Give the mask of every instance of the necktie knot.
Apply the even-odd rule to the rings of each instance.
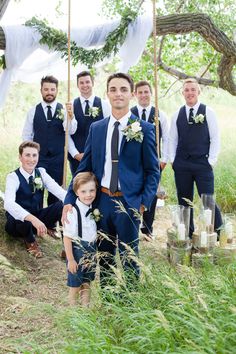
[[[89,112],[89,107],[90,109],[89,105],[89,101],[87,98],[85,101],[85,116],[89,116],[90,115]]]
[[[117,121],[114,123],[114,129],[118,127],[120,123],[121,122]]]
[[[88,214],[91,214],[93,210],[92,208],[89,208],[85,215],[86,217],[90,215]]]
[[[51,106],[49,105],[47,105],[47,121],[51,121],[52,119],[52,115]]]

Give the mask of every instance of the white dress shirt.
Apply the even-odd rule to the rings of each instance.
[[[34,137],[34,132],[33,123],[36,109],[36,105],[29,110],[23,129],[22,136],[23,141],[24,141],[28,140],[33,141]],[[54,116],[57,104],[57,100],[50,103],[45,103],[47,102],[43,101],[41,103],[45,116],[45,120],[47,120],[47,113],[48,109],[47,106],[51,105],[52,116]],[[70,136],[70,134],[74,134],[77,128],[77,122],[75,118],[73,116],[73,118],[70,122],[68,131]],[[63,124],[64,130],[66,130],[67,118],[66,109]]]
[[[104,118],[109,117],[111,113],[111,107],[109,102],[103,99],[101,99],[101,102],[102,110]],[[76,155],[80,153],[76,148],[73,140],[69,134],[68,141],[68,150],[71,156],[74,158],[75,156]],[[86,104],[85,100],[88,100],[89,102],[89,107],[93,107],[93,103],[94,101],[95,95],[93,95],[88,98],[84,98],[83,96],[80,96],[81,105],[82,107],[83,113],[85,113],[85,108]]]
[[[79,201],[77,197],[76,204],[80,211],[81,216],[82,230],[82,240],[85,241],[89,242],[93,242],[96,240],[97,234],[97,228],[96,223],[89,214],[86,218],[86,212],[89,210],[90,206],[88,206]],[[78,215],[76,210],[73,206],[72,213],[67,213],[67,219],[68,217],[69,224],[65,224],[63,231],[64,236],[65,236],[72,239],[73,240],[78,241],[81,239],[81,235],[78,235]]]
[[[109,120],[106,139],[106,151],[105,156],[104,173],[101,182],[101,186],[105,187],[109,189],[110,188],[110,184],[112,168],[111,149],[111,141],[114,128],[114,124],[118,121],[111,115]],[[119,120],[120,123],[118,127],[119,131],[119,136],[118,153],[120,150],[121,142],[124,135],[123,136],[122,130],[126,128],[129,119],[131,115],[131,114],[130,110],[127,114],[120,119]],[[120,184],[118,179],[118,187],[120,190]]]
[[[16,201],[16,193],[19,188],[20,184],[19,178],[15,172],[11,172],[6,179],[6,184],[4,204],[4,209],[17,220],[24,221],[25,217],[30,214],[30,213],[19,205]],[[55,182],[55,180],[50,177],[46,172],[44,168],[39,167],[40,174],[45,188],[63,202],[67,192]],[[31,176],[35,177],[35,170],[31,175],[21,167],[20,168],[20,172],[29,184],[29,177]]]
[[[159,119],[161,127],[162,132],[162,136],[161,141],[162,139],[161,150],[161,157],[160,161],[166,163],[168,162],[168,145],[169,133],[169,129],[168,122],[166,116],[164,112],[159,110]],[[146,110],[146,120],[147,122],[151,111],[152,105],[147,106],[147,107],[143,107],[138,104],[137,105],[138,113],[141,120],[143,109],[145,108]]]
[[[220,138],[218,126],[216,116],[214,112],[210,107],[206,106],[206,118],[208,126],[210,139],[210,144],[208,161],[211,166],[214,166],[217,161],[218,156],[220,149]],[[172,117],[169,138],[168,149],[169,159],[172,164],[175,158],[178,142],[178,137],[177,124],[176,124],[179,112],[179,109]],[[193,108],[193,115],[196,116],[200,103],[201,102],[197,102],[193,107],[188,107],[190,106],[185,105],[187,120],[189,115],[190,108]],[[202,123],[197,123],[200,124]]]

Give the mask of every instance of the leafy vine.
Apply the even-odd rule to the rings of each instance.
[[[124,42],[127,35],[128,29],[128,25],[135,20],[137,16],[137,12],[132,10],[127,7],[127,11],[124,11],[119,26],[115,30],[111,32],[107,35],[105,43],[103,47],[98,49],[85,49],[81,47],[78,47],[75,41],[71,41],[71,57],[72,65],[75,66],[79,62],[86,65],[89,68],[93,67],[96,63],[101,61],[108,57],[112,54],[116,54],[118,52],[119,48]],[[47,20],[40,20],[34,17],[25,23],[26,26],[29,26],[37,30],[41,35],[40,43],[48,46],[49,48],[61,53],[61,58],[68,60],[68,43],[67,34],[60,30],[53,28],[49,26]]]

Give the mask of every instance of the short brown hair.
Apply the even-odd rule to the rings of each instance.
[[[76,194],[76,192],[79,188],[82,185],[92,181],[95,182],[96,188],[98,185],[98,183],[95,175],[91,172],[80,172],[74,177],[73,182],[73,190]]]
[[[50,75],[43,77],[41,80],[41,89],[44,83],[53,83],[57,86],[55,87],[58,87],[58,79],[57,79],[53,76],[51,75]]]
[[[152,92],[152,88],[149,82],[145,80],[144,80],[137,82],[135,85],[135,93],[136,93],[138,88],[144,86],[148,86],[150,90],[151,94]]]
[[[28,147],[37,149],[38,153],[40,152],[40,146],[37,142],[31,141],[25,141],[21,143],[18,150],[20,155],[22,155],[24,149]]]
[[[87,76],[91,76],[90,77],[93,83],[94,81],[94,79],[92,75],[89,71],[83,71],[78,74],[77,75],[77,85],[78,83],[79,78]]]
[[[198,82],[195,78],[190,78],[192,77],[185,79],[183,82],[183,87],[184,89],[184,85],[190,83],[196,84],[198,88],[199,91],[201,91],[200,86]]]
[[[115,73],[109,76],[107,80],[107,92],[108,90],[109,84],[112,79],[117,78],[121,78],[127,80],[130,85],[131,91],[132,93],[134,89],[134,83],[132,77],[128,74],[120,72],[116,73]]]

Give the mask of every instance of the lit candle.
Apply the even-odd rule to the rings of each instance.
[[[226,223],[225,228],[225,232],[227,236],[228,239],[232,239],[233,237],[233,226],[231,222],[227,222],[229,223]]]
[[[185,224],[181,223],[178,225],[178,239],[181,240],[185,240]]]
[[[204,212],[204,217],[206,224],[206,226],[210,226],[211,224],[212,215],[212,211],[209,209],[205,209]]]
[[[207,232],[206,231],[202,231],[201,234],[200,243],[201,247],[206,247],[207,245]]]

